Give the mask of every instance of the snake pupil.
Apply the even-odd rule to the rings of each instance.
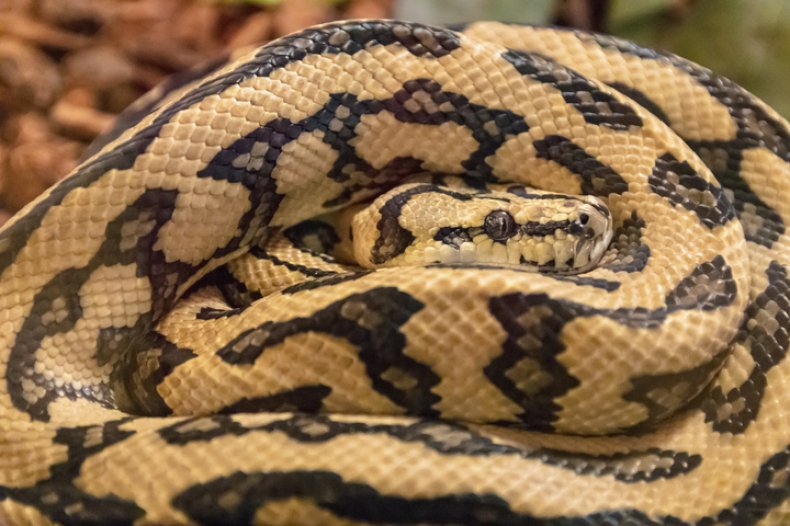
[[[516,233],[517,227],[515,220],[510,213],[504,210],[495,210],[487,215],[484,222],[484,228],[487,235],[492,239],[496,241],[503,241],[511,237]]]

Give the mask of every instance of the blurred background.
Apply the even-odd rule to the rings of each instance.
[[[432,23],[450,23],[485,19],[570,26],[615,34],[645,45],[673,51],[730,77],[761,97],[786,117],[790,116],[790,0],[299,0],[0,0],[0,223],[74,167],[88,142],[111,125],[114,115],[167,76],[219,56],[232,48],[266,41],[313,24],[341,18],[400,18]]]

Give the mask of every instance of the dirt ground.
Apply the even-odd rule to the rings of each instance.
[[[219,3],[189,0],[0,0],[0,224],[49,186],[67,174],[76,164],[82,152],[92,139],[110,126],[114,117],[129,104],[169,75],[217,57],[232,48],[264,42],[313,24],[343,18],[379,18],[391,16],[392,0],[353,0],[345,2],[328,2],[324,0],[289,0],[270,7],[238,2]]]

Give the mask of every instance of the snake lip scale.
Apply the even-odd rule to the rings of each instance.
[[[449,28],[395,20],[352,20],[311,27],[255,49],[241,50],[149,93],[125,112],[79,167],[0,228],[0,522],[13,524],[436,524],[781,526],[790,523],[790,340],[790,241],[790,125],[770,107],[734,83],[690,61],[607,35],[487,21]]]

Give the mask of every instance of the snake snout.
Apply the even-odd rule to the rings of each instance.
[[[573,254],[572,269],[577,272],[584,272],[595,267],[611,242],[613,235],[613,222],[611,214],[607,206],[598,200],[597,202],[586,204],[579,207],[578,214],[574,222],[574,228],[578,233],[578,240]]]

